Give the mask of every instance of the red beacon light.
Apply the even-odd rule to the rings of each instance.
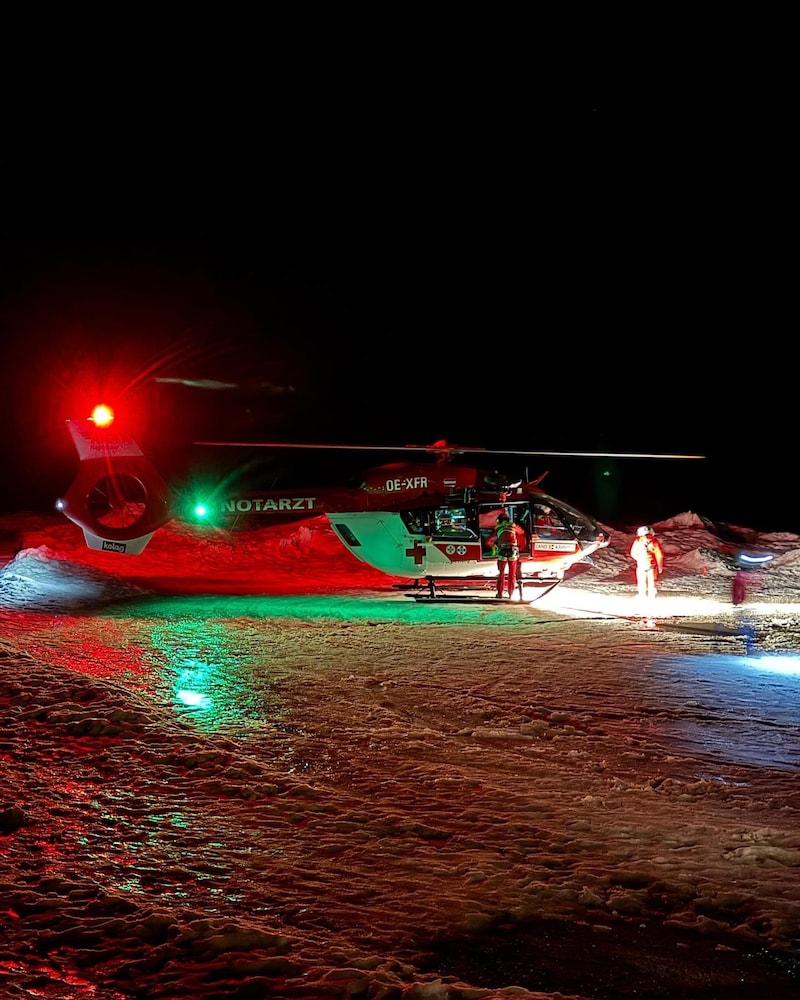
[[[98,404],[92,411],[90,419],[98,428],[108,427],[113,423],[115,416],[113,408],[105,404]]]

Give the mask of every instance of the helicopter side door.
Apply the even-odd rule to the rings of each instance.
[[[529,556],[531,552],[530,507],[529,502],[508,502],[504,504],[496,501],[479,505],[478,514],[479,531],[481,542],[482,559],[496,559],[496,554],[493,542],[499,515],[505,512],[513,521],[524,529],[525,535],[525,543],[520,545],[520,556]]]

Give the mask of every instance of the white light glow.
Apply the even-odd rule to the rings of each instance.
[[[211,705],[211,701],[206,695],[185,689],[176,691],[176,698],[182,703],[190,707],[195,708],[208,709]]]
[[[775,673],[784,676],[800,676],[800,656],[796,655],[778,654],[764,654],[752,658],[747,662],[751,665],[756,665],[760,671]]]
[[[716,619],[723,617],[732,617],[737,609],[728,602],[716,601],[704,597],[659,595],[653,604],[642,604],[636,594],[603,594],[578,588],[567,588],[561,587],[535,601],[533,606],[572,616],[579,615],[584,617],[611,616],[628,618],[647,617],[662,619],[681,617],[700,617]],[[787,605],[786,608],[793,608],[796,614],[796,606]]]

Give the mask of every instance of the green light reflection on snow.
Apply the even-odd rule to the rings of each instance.
[[[383,597],[366,597],[362,595],[326,595],[257,596],[231,596],[217,595],[162,597],[151,597],[127,602],[119,607],[118,615],[129,619],[158,617],[167,620],[175,617],[207,623],[211,619],[296,619],[308,621],[342,620],[349,621],[417,623],[450,625],[495,623],[500,624],[526,620],[525,612],[530,610],[530,603],[516,601],[476,603],[429,602],[394,594]]]
[[[287,674],[283,662],[287,636],[269,628],[269,621],[296,621],[311,625],[331,623],[364,624],[400,623],[450,626],[530,623],[530,607],[524,603],[427,603],[397,594],[378,596],[324,594],[291,596],[217,596],[148,597],[105,610],[106,618],[123,617],[142,648],[148,667],[141,689],[171,705],[181,720],[205,732],[253,735],[280,726],[284,713],[278,687]]]
[[[172,705],[180,719],[205,732],[255,733],[280,726],[284,714],[278,688],[284,677],[282,644],[290,640],[270,631],[269,620],[294,621],[306,624],[324,623],[371,624],[395,623],[451,626],[531,624],[530,607],[525,603],[430,604],[399,595],[368,597],[360,595],[236,596],[149,597],[106,610],[107,618],[124,617],[129,623],[149,663],[142,689]]]

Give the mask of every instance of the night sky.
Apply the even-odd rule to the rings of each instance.
[[[707,454],[705,463],[620,463],[621,503],[603,515],[664,516],[686,510],[767,529],[800,530],[800,517],[786,493],[794,421],[791,382],[795,354],[784,219],[788,194],[788,138],[775,105],[748,90],[644,88],[600,77],[553,98],[515,60],[478,61],[432,49],[419,52],[413,71],[359,73],[344,65],[323,73],[298,63],[288,77],[247,62],[188,76],[114,73],[43,87],[6,117],[0,156],[0,305],[3,421],[7,432],[3,509],[49,508],[71,479],[75,457],[63,424],[103,395],[133,415],[144,441],[169,456],[197,435],[393,445],[441,439],[498,449],[661,451]],[[589,460],[529,460],[530,473],[550,468],[549,489],[597,511],[599,466]],[[235,381],[243,391],[194,389],[154,381],[157,377]]]

